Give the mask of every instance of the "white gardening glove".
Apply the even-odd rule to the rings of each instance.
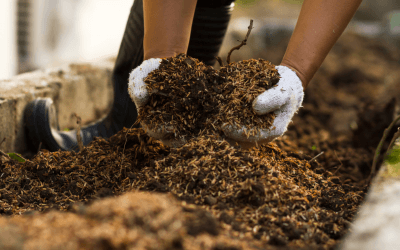
[[[157,69],[158,69],[161,63],[162,59],[158,58],[153,58],[144,61],[141,65],[137,67],[130,73],[128,87],[128,91],[131,98],[134,102],[138,111],[149,101],[150,94],[149,94],[144,81],[148,74]],[[168,126],[160,125],[160,127],[156,129],[149,129],[147,125],[142,123],[143,130],[144,128],[147,134],[152,137],[162,141],[166,145],[174,147],[180,146],[184,143],[182,141],[172,140],[166,138],[173,138],[172,133],[174,132],[174,128],[172,126]]]
[[[261,130],[254,135],[246,136],[245,127],[238,130],[233,128],[232,126],[227,126],[223,127],[223,131],[228,138],[246,147],[269,142],[282,135],[286,132],[288,125],[295,114],[302,104],[304,93],[301,81],[295,72],[286,66],[278,66],[276,67],[281,77],[277,85],[261,94],[253,101],[253,110],[259,115],[263,115],[273,111],[276,116],[271,127],[272,128]]]

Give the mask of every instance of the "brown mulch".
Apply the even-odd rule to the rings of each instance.
[[[39,249],[43,250],[52,249],[131,249],[144,249],[148,250],[169,249],[248,249],[253,246],[238,239],[234,240],[226,236],[220,234],[217,220],[208,212],[192,206],[183,207],[170,195],[165,195],[136,192],[130,192],[115,198],[107,198],[88,206],[76,205],[67,213],[53,211],[43,214],[34,213],[24,216],[19,216],[12,219],[0,218],[0,249]]]
[[[64,211],[71,211],[76,203],[90,203],[94,200],[104,197],[118,195],[135,190],[170,193],[183,202],[182,206],[192,204],[209,211],[220,222],[211,227],[227,237],[244,237],[250,242],[259,240],[263,244],[302,248],[319,245],[329,248],[345,233],[365,193],[357,186],[343,184],[339,178],[335,177],[317,164],[310,164],[309,160],[294,155],[290,156],[272,143],[248,151],[233,147],[227,142],[213,137],[200,137],[179,148],[170,149],[149,137],[140,129],[125,129],[107,141],[99,138],[79,153],[69,152],[41,152],[33,159],[25,163],[17,163],[3,158],[1,185],[2,213],[12,215],[28,213],[28,211],[48,211],[52,209]]]
[[[395,53],[385,53],[385,47],[376,42],[346,34],[339,41],[307,90],[303,107],[295,117],[287,133],[282,138],[256,149],[245,150],[232,146],[225,141],[211,136],[202,136],[192,140],[182,147],[171,149],[149,137],[140,129],[125,129],[108,140],[98,138],[81,152],[50,152],[43,150],[26,163],[19,163],[1,156],[0,170],[0,248],[19,249],[90,249],[242,249],[334,249],[342,240],[353,220],[368,188],[366,181],[371,165],[374,147],[371,143],[356,143],[367,122],[359,115],[368,111],[372,118],[387,111],[389,116],[393,115],[386,109],[392,95],[400,92],[397,84],[386,86],[380,79],[390,74],[389,82],[400,78],[392,72],[400,72]],[[361,71],[354,79],[340,73],[348,68]],[[378,134],[364,134],[371,142],[382,136]],[[386,126],[387,120],[381,119],[379,126]],[[387,96],[387,102],[383,101],[379,96]]]
[[[138,121],[144,123],[149,129],[157,129],[162,125],[173,129],[172,137],[187,140],[203,134],[216,134],[221,133],[221,125],[230,125],[239,128],[246,126],[248,133],[255,133],[259,129],[269,129],[275,117],[272,112],[261,116],[255,114],[252,108],[252,103],[258,95],[276,85],[279,80],[279,75],[274,65],[263,59],[254,59],[231,63],[218,70],[206,65],[198,60],[184,54],[163,59],[158,70],[152,71],[145,80],[150,96],[149,102],[139,112]]]

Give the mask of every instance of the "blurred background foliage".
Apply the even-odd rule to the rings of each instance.
[[[117,54],[128,16],[133,0],[0,0],[0,56],[0,79],[9,78],[17,74],[37,69],[49,67],[72,62],[93,61],[113,57]],[[228,36],[234,36],[234,42],[243,38],[236,30],[240,29],[247,30],[248,20],[253,19],[255,28],[260,28],[265,37],[269,42],[268,47],[283,43],[282,37],[289,35],[298,17],[303,0],[236,0]],[[382,41],[394,37],[400,37],[400,0],[364,0],[352,21],[359,21],[358,28],[365,34],[379,35],[383,34]],[[398,41],[394,40],[393,44],[399,46]],[[249,50],[245,48],[241,50]]]

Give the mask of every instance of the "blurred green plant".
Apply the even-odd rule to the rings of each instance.
[[[311,151],[312,149],[313,151],[317,149],[316,145],[314,145],[311,147]]]
[[[400,115],[398,115],[392,122],[384,131],[383,135],[375,151],[374,157],[371,169],[371,171],[367,180],[367,183],[370,183],[371,179],[375,174],[376,168],[378,161],[380,154],[381,156],[381,151],[384,143],[391,130],[400,119]],[[398,127],[398,130],[394,135],[389,145],[388,150],[392,150],[395,149],[394,144],[397,138],[400,138],[400,131]],[[387,151],[385,155],[389,155],[392,154]]]
[[[26,161],[22,156],[16,153],[8,153],[9,157],[17,161],[22,163]]]
[[[235,3],[237,5],[243,6],[252,5],[259,0],[236,0]]]
[[[303,0],[282,0],[284,1],[291,4],[301,4],[305,1]]]
[[[400,147],[393,147],[388,153],[385,159],[385,161],[389,163],[390,164],[396,164],[400,163]]]
[[[71,130],[67,128],[66,128],[65,128],[62,130],[67,132]]]

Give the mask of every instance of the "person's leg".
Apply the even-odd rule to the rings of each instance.
[[[234,0],[198,0],[194,17],[187,55],[198,59],[208,65],[214,65],[216,60],[215,58],[218,54],[224,38],[229,22],[233,8],[233,4]]]
[[[143,4],[142,0],[135,0],[130,13],[113,72],[112,77],[114,89],[114,100],[112,109],[105,119],[85,127],[81,129],[83,144],[86,145],[92,141],[94,136],[98,136],[107,138],[115,134],[125,127],[132,127],[137,118],[137,110],[130,98],[127,89],[128,78],[131,71],[142,63],[143,59],[143,38],[144,34],[143,11]],[[217,56],[227,29],[232,9],[233,9],[232,0],[216,0],[212,1],[206,0],[198,0],[194,17],[188,51],[188,55],[198,59],[209,65],[213,65]],[[42,146],[52,151],[60,150],[77,150],[78,146],[76,136],[76,131],[63,132],[51,127],[50,120],[54,120],[54,115],[49,111],[53,108],[51,99],[47,98],[45,99],[38,99],[31,103],[27,108],[25,119],[36,122],[31,122],[27,125],[29,135],[34,144],[37,146],[42,142]]]
[[[114,102],[113,109],[109,116],[112,119],[106,119],[105,122],[107,133],[101,137],[108,137],[119,131],[124,127],[131,127],[135,122],[137,118],[137,111],[127,92],[127,80],[131,71],[143,62],[143,39],[144,33],[143,10],[143,0],[136,0],[132,8],[126,27],[113,72],[114,92]],[[194,16],[188,50],[187,54],[209,65],[213,65],[223,41],[233,8],[232,4],[233,0],[206,1],[198,0]]]
[[[112,79],[114,87],[114,101],[111,113],[104,122],[106,129],[106,134],[100,136],[108,138],[119,131],[124,127],[130,127],[135,123],[137,116],[137,110],[127,91],[127,86],[129,75],[129,73],[143,62],[143,43],[144,31],[143,8],[143,0],[135,0],[130,13],[120,47],[112,75]]]
[[[135,0],[132,6],[120,47],[112,75],[114,94],[114,99],[111,111],[105,118],[81,129],[82,140],[84,145],[89,144],[95,136],[107,138],[113,135],[119,131],[124,127],[130,127],[135,123],[137,116],[137,111],[127,92],[128,77],[131,70],[143,62],[143,36],[144,32],[143,13],[143,4],[142,0]],[[78,150],[78,144],[75,130],[69,131],[59,131],[57,117],[53,103],[51,98],[38,98],[26,106],[24,118],[30,140],[34,149],[38,148],[41,143],[41,148],[45,148],[51,151],[64,150]]]

